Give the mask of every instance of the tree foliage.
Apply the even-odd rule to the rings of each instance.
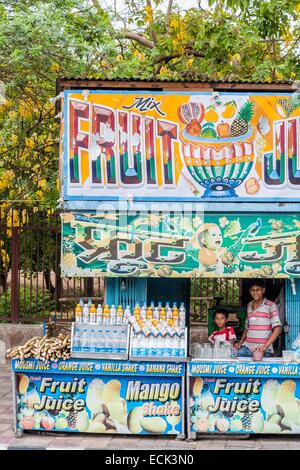
[[[48,101],[55,96],[55,81],[58,76],[97,78],[131,77],[163,79],[237,80],[273,81],[299,78],[300,1],[292,0],[212,0],[195,3],[193,8],[182,9],[176,1],[146,0],[124,0],[121,12],[99,0],[0,0],[0,79],[5,84],[6,96],[0,100],[0,200],[15,200],[38,201],[55,208],[59,196],[57,187],[59,144],[59,128],[54,119],[54,104]]]

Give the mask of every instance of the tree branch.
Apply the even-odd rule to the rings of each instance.
[[[99,2],[99,0],[92,0],[92,2],[94,6],[99,13],[102,13],[103,11],[103,10]]]
[[[154,42],[142,36],[137,33],[132,32],[127,30],[126,30],[122,33],[121,33],[116,37],[123,38],[121,37],[135,41],[151,49],[155,46]]]
[[[185,53],[181,53],[173,54],[162,56],[155,60],[153,64],[158,64],[156,68],[154,69],[153,74],[152,74],[154,78],[159,72],[163,65],[163,63],[167,63],[176,58],[180,58],[185,56],[191,56],[198,57],[202,58],[205,57],[205,54],[201,52],[197,52],[197,51],[190,49],[186,49]],[[177,61],[176,64],[180,62],[181,61]]]
[[[172,12],[173,2],[173,0],[169,0],[166,15],[166,29],[169,34],[170,31],[170,16]]]
[[[186,53],[181,53],[173,54],[162,56],[155,60],[153,64],[157,64],[161,62],[169,62],[169,61],[174,59],[175,58],[183,57],[185,55],[191,55],[195,57],[199,57],[201,58],[205,57],[205,54],[201,52],[197,52],[197,51],[190,49],[188,49],[184,52]]]
[[[155,29],[152,28],[151,30],[151,34],[153,41],[154,44],[156,45],[158,41],[157,35]],[[151,10],[153,12],[152,7],[151,0],[147,0],[147,5]],[[152,23],[153,21],[153,14],[152,15]]]

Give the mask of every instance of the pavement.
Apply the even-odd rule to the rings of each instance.
[[[157,436],[149,437],[117,435],[76,434],[63,434],[32,432],[25,432],[22,438],[17,438],[13,431],[13,408],[10,363],[0,366],[0,450],[46,449],[51,450],[98,450],[160,450],[165,451],[186,450],[300,450],[300,435],[268,436],[251,436],[247,439],[241,439],[233,436],[226,438],[220,436],[204,438],[189,442],[185,440],[177,440],[173,437],[166,438]]]

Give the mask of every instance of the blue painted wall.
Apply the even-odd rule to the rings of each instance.
[[[286,334],[286,349],[290,349],[293,341],[294,341],[297,335],[300,331],[300,279],[295,279],[295,283],[296,293],[295,295],[293,294],[292,285],[290,280],[286,280],[285,298],[286,312],[286,319],[289,325],[289,333]]]

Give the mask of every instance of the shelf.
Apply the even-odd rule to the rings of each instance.
[[[156,357],[148,356],[129,356],[129,360],[135,362],[171,362],[176,363],[187,362],[188,359],[184,357],[160,357],[154,356]]]
[[[96,359],[103,360],[101,359],[108,360],[128,360],[128,355],[126,354],[114,354],[110,353],[106,354],[101,353],[83,352],[71,352],[71,358],[82,359]]]

